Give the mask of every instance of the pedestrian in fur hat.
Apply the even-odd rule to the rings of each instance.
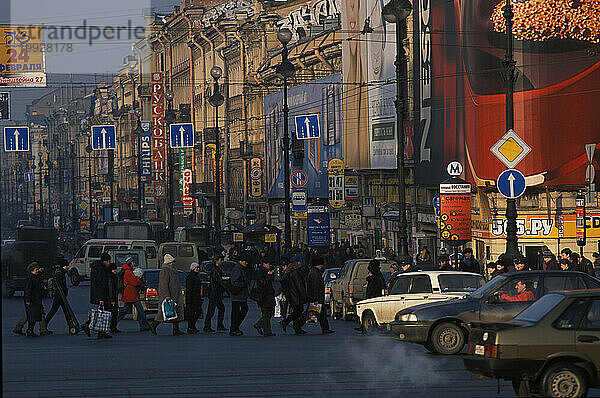
[[[28,326],[26,333],[28,337],[39,337],[34,331],[35,323],[42,321],[44,311],[42,302],[44,290],[43,282],[41,274],[44,268],[36,262],[32,262],[27,268],[27,277],[24,290],[24,302],[27,316]],[[42,329],[40,324],[40,331]]]
[[[181,291],[181,286],[179,281],[178,272],[175,266],[175,258],[169,254],[165,254],[163,261],[163,265],[159,274],[159,290],[158,295],[159,309],[154,321],[150,325],[152,333],[156,335],[158,326],[161,322],[165,322],[161,307],[164,300],[171,300],[175,301],[176,305],[177,318],[170,321],[173,325],[173,335],[180,335],[185,334],[179,330],[179,322],[184,319],[184,313],[185,301]]]

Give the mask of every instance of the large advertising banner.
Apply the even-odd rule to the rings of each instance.
[[[343,80],[345,89],[343,97],[344,149],[344,157],[347,168],[356,169],[395,169],[397,162],[397,134],[395,100],[396,96],[396,74],[395,70],[396,46],[396,26],[384,21],[382,17],[382,9],[385,3],[380,0],[340,0],[342,12],[342,30],[344,38],[342,45]],[[405,122],[405,161],[412,163],[413,152],[412,135],[412,128]],[[365,21],[369,21],[369,26],[372,30],[367,36],[360,33],[365,26]]]
[[[24,26],[10,25],[0,26],[0,86],[19,87],[46,87],[45,58],[45,47],[43,43],[42,26],[38,25],[28,25]]]
[[[479,186],[491,185],[505,166],[490,153],[490,149],[506,132],[504,55],[506,46],[505,21],[503,15],[504,0],[415,0],[413,16],[414,62],[413,66],[415,126],[415,177],[417,183],[435,183],[444,179],[445,163],[457,159],[467,166],[466,178]],[[514,53],[518,77],[515,83],[514,108],[514,131],[531,147],[531,151],[516,167],[527,176],[537,176],[533,179],[550,186],[584,184],[587,161],[585,144],[596,143],[596,150],[600,149],[600,114],[597,110],[600,99],[600,60],[598,56],[599,30],[596,22],[600,11],[600,2],[589,0],[575,1],[559,0],[512,1],[514,16]],[[596,172],[596,183],[600,183],[600,173]]]
[[[328,198],[328,167],[329,161],[336,158],[342,159],[342,122],[341,103],[342,93],[341,74],[338,73],[300,85],[288,88],[289,120],[290,138],[296,136],[294,119],[297,115],[319,114],[320,132],[320,137],[298,140],[298,145],[302,146],[304,153],[303,159],[297,159],[291,154],[291,171],[302,170],[307,176],[305,189],[309,198]],[[265,128],[265,181],[268,198],[284,198],[284,191],[283,148],[282,144],[283,130],[283,94],[281,91],[266,96],[264,100]]]

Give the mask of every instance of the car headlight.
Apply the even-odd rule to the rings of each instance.
[[[412,313],[410,314],[404,314],[400,316],[400,321],[405,322],[417,322],[418,320],[417,315]]]

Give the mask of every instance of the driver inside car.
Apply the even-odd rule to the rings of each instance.
[[[511,296],[505,293],[500,294],[500,299],[503,301],[515,302],[516,301],[535,301],[535,297],[533,293],[528,289],[526,284],[522,280],[518,280],[515,286],[516,294]]]

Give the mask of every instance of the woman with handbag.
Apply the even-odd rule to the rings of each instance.
[[[175,266],[175,258],[169,254],[165,254],[162,268],[159,275],[159,290],[158,295],[160,306],[155,319],[150,326],[152,334],[157,334],[156,329],[161,322],[169,322],[173,323],[173,335],[183,335],[184,333],[179,330],[179,322],[184,319],[184,307],[185,305],[184,298],[181,292],[181,287],[178,276],[178,272]],[[169,319],[165,316],[173,304],[174,304],[174,317]]]

